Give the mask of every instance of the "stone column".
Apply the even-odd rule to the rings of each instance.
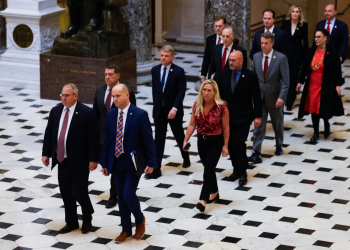
[[[223,15],[226,16],[228,24],[233,27],[235,33],[235,37],[239,40],[239,45],[246,49],[248,53],[250,50],[250,39],[251,9],[251,0],[233,0],[229,1],[217,0],[206,0],[205,19],[205,37],[215,33],[213,25],[214,23],[214,17]]]
[[[129,24],[130,38],[130,47],[136,50],[137,58],[137,83],[140,84],[150,83],[152,78],[151,75],[151,69],[155,64],[152,58],[152,38],[151,15],[151,0],[128,0],[128,4],[120,9],[124,17],[125,21]]]

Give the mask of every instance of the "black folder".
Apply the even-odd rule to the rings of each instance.
[[[147,165],[147,155],[145,147],[142,147],[135,150],[131,153],[132,160],[133,162],[138,175],[139,176],[141,176],[144,172],[145,169]]]

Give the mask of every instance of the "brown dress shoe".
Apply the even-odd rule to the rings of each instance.
[[[132,238],[132,234],[131,233],[123,232],[115,239],[116,244],[117,243],[122,243],[126,241],[127,240]]]
[[[145,216],[144,219],[142,223],[138,225],[136,225],[135,238],[138,240],[142,238],[144,236],[145,232]]]

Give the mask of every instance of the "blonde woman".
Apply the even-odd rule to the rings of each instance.
[[[282,23],[281,29],[287,33],[291,55],[289,59],[290,79],[290,84],[288,93],[285,106],[286,104],[287,111],[291,111],[296,98],[297,92],[295,91],[298,79],[298,74],[305,55],[307,53],[309,45],[308,44],[308,25],[304,18],[302,10],[299,6],[293,4],[290,8],[286,18]]]
[[[189,123],[183,145],[184,150],[189,151],[185,147],[194,131],[197,127],[198,140],[197,142],[199,155],[202,163],[204,165],[203,182],[202,190],[200,196],[200,201],[196,207],[203,213],[207,203],[211,203],[219,199],[219,195],[215,170],[217,164],[221,155],[225,158],[228,154],[229,130],[229,115],[227,107],[227,103],[220,99],[220,97],[217,83],[213,80],[205,80],[201,86],[197,100],[194,104],[191,119]]]

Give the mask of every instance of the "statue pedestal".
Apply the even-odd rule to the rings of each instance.
[[[73,83],[77,85],[79,92],[79,101],[86,103],[93,103],[95,89],[105,84],[104,75],[106,65],[115,64],[120,67],[121,75],[120,82],[125,83],[128,87],[136,92],[137,88],[136,61],[136,50],[130,50],[121,54],[107,58],[91,58],[77,57],[53,54],[50,52],[41,53],[40,58],[40,98],[47,99],[60,100],[60,94],[63,86],[68,83]]]
[[[4,86],[25,88],[32,89],[40,89],[40,63],[39,65],[40,54],[51,49],[55,37],[59,35],[59,15],[65,10],[57,6],[57,0],[10,0],[7,7],[4,11],[0,11],[0,14],[6,18],[7,40],[6,38],[7,49],[0,57],[0,85]]]

